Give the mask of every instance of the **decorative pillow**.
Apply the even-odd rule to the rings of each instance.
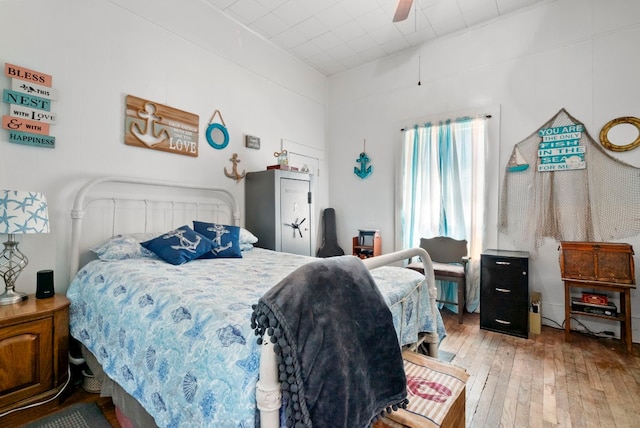
[[[241,245],[246,244],[254,244],[258,242],[258,238],[248,230],[244,228],[240,228],[240,230],[239,241]]]
[[[197,258],[210,251],[213,247],[213,243],[210,239],[196,232],[188,226],[184,225],[177,229],[161,235],[148,241],[140,243],[140,245],[152,251],[159,257],[169,263],[176,265],[180,265]]]
[[[254,248],[253,244],[244,243],[246,244],[240,243],[240,249],[242,252],[251,250]]]
[[[239,241],[240,227],[213,223],[207,223],[198,221],[194,221],[194,230],[210,239],[213,243],[213,248],[207,253],[200,258],[241,258],[242,256]]]
[[[112,261],[139,258],[148,258],[157,259],[157,256],[152,252],[140,245],[139,241],[132,236],[126,235],[117,235],[105,241],[99,245],[91,249],[101,260]]]
[[[140,243],[141,242],[148,241],[162,234],[161,232],[144,232],[140,233],[131,233],[126,235],[129,236],[135,239]]]

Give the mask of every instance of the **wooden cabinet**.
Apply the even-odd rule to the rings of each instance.
[[[381,255],[381,238],[378,230],[359,230],[359,235],[352,238],[352,246],[353,250],[352,254],[362,259]]]
[[[245,227],[259,238],[256,247],[309,256],[313,255],[312,247],[315,230],[311,216],[312,210],[311,179],[309,174],[274,169],[270,170],[247,173],[245,179]]]
[[[623,243],[610,243],[598,242],[566,241],[560,243],[560,249],[559,259],[561,274],[565,289],[565,340],[570,342],[571,317],[577,315],[621,322],[621,339],[625,342],[628,353],[632,351],[631,297],[630,290],[636,288],[635,280],[634,253],[631,245]],[[607,315],[604,310],[598,311],[598,306],[585,307],[593,311],[574,310],[572,302],[572,291],[574,289],[590,289],[608,293],[618,293],[620,301],[619,313]]]
[[[528,337],[528,308],[529,304],[528,291],[528,253],[519,251],[493,250],[487,250],[481,254],[480,305],[480,328],[526,338]]]
[[[64,385],[68,376],[69,309],[69,301],[65,296],[59,295],[46,299],[37,299],[31,294],[26,301],[14,304],[0,306],[0,413],[35,402],[44,400],[56,394]]]

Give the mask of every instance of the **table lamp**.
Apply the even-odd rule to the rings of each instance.
[[[49,233],[49,227],[48,210],[46,198],[42,193],[25,191],[5,190],[0,190],[0,234],[8,234],[8,239],[4,244],[4,249],[0,255],[0,273],[5,283],[5,291],[0,296],[0,305],[16,303],[27,299],[27,294],[15,291],[15,282],[21,272],[28,265],[28,259],[18,248],[18,244],[15,240],[14,234]]]

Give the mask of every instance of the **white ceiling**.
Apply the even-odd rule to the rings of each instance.
[[[538,6],[553,0],[415,0],[408,17],[405,21],[397,23],[392,22],[398,0],[204,0],[239,23],[300,59],[324,74],[329,76],[424,43],[430,40],[472,27],[523,8]]]

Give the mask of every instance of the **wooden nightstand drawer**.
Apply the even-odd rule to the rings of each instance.
[[[45,319],[28,322],[0,329],[0,360],[2,364],[0,368],[0,408],[21,400],[46,391],[53,387],[52,376],[53,359],[51,354],[52,344],[52,318]]]
[[[0,306],[0,413],[38,401],[43,400],[57,393],[62,387],[67,379],[69,327],[69,302],[65,296],[57,295],[51,298],[39,300],[30,294],[28,300],[14,304]]]

